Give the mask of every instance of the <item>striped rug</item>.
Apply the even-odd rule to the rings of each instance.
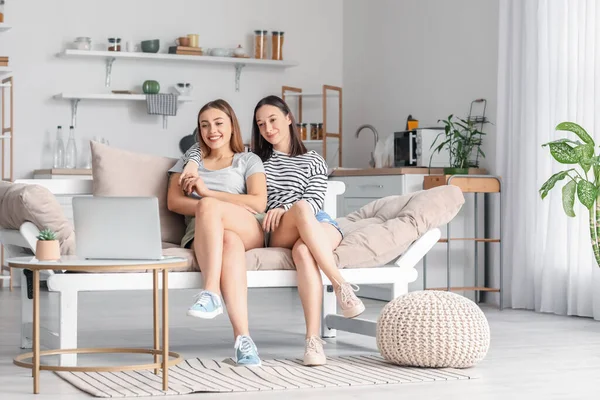
[[[400,384],[475,379],[467,370],[400,367],[389,363],[377,355],[328,357],[327,365],[319,367],[304,367],[301,359],[283,359],[263,360],[263,366],[253,368],[232,366],[230,360],[221,361],[202,359],[189,359],[169,369],[169,392],[162,392],[162,379],[150,371],[86,373],[56,372],[59,376],[76,387],[96,397],[127,397],[176,395],[203,392],[209,393],[224,392],[267,391],[306,388],[344,387],[366,385]]]

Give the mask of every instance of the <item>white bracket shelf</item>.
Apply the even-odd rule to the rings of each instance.
[[[53,97],[58,100],[67,100],[71,101],[71,106],[72,116],[71,125],[75,127],[76,125],[77,113],[78,105],[81,100],[101,100],[124,101],[146,101],[146,94],[84,94],[62,93],[54,96]],[[189,102],[193,100],[193,98],[189,96],[178,96],[178,102]]]
[[[235,69],[235,86],[237,92],[241,86],[239,85],[242,69],[246,66],[254,66],[283,69],[298,66],[297,62],[282,60],[267,60],[247,58],[224,57],[184,55],[160,53],[124,52],[96,51],[67,49],[57,55],[60,57],[81,57],[104,58],[106,61],[106,73],[105,86],[110,88],[113,64],[116,59],[167,61],[177,61],[201,63],[217,65],[233,65]]]
[[[0,32],[2,32],[10,30],[12,28],[11,26],[6,24],[7,23],[0,23]]]

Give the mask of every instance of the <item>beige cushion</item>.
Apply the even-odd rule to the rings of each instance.
[[[271,270],[295,270],[295,266],[292,260],[291,254],[291,250],[282,248],[260,248],[251,250],[246,252],[246,267],[248,271]],[[180,247],[170,243],[163,243],[163,255],[168,256],[174,256],[186,258],[188,262],[187,266],[181,268],[171,270],[173,271],[197,271],[201,270],[195,257],[193,250]]]
[[[131,152],[95,142],[91,142],[93,174],[93,194],[97,196],[153,196],[158,198],[162,238],[163,242],[179,243],[184,233],[185,226],[183,216],[169,211],[167,207],[167,196],[168,176],[167,172],[178,160],[171,158]]]
[[[400,196],[390,196],[373,201],[345,217],[336,219],[345,235],[342,241],[334,253],[339,268],[364,268],[380,266],[389,263],[402,254],[412,243],[429,230],[447,223],[455,217],[464,203],[464,197],[461,190],[457,187],[452,185],[447,185]]]
[[[14,229],[18,230],[23,223],[29,221],[36,225],[40,230],[46,228],[56,232],[60,245],[61,254],[69,255],[75,253],[75,240],[73,226],[65,217],[61,207],[54,195],[46,188],[39,185],[30,185],[0,181],[0,226],[7,229]]]

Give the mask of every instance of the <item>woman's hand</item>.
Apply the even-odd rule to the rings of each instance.
[[[282,208],[276,208],[268,211],[263,221],[263,230],[266,232],[271,232],[277,229],[279,225],[281,219],[286,210]]]
[[[188,194],[194,191],[201,197],[208,197],[211,191],[209,190],[204,182],[201,177],[187,177],[183,182],[182,186],[184,193]]]
[[[182,186],[184,181],[188,178],[196,178],[199,176],[198,173],[198,165],[194,162],[189,160],[182,172],[179,179],[179,185]]]

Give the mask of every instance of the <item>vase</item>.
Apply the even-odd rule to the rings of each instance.
[[[444,174],[447,175],[466,175],[469,173],[469,169],[467,168],[445,167],[447,168],[444,168]]]
[[[142,90],[143,88],[143,93],[148,94],[158,94],[160,90],[160,86],[158,82],[154,80],[147,80],[143,83]]]
[[[60,248],[58,240],[38,240],[36,244],[36,252],[35,256],[37,260],[44,261],[55,261],[60,259]]]

